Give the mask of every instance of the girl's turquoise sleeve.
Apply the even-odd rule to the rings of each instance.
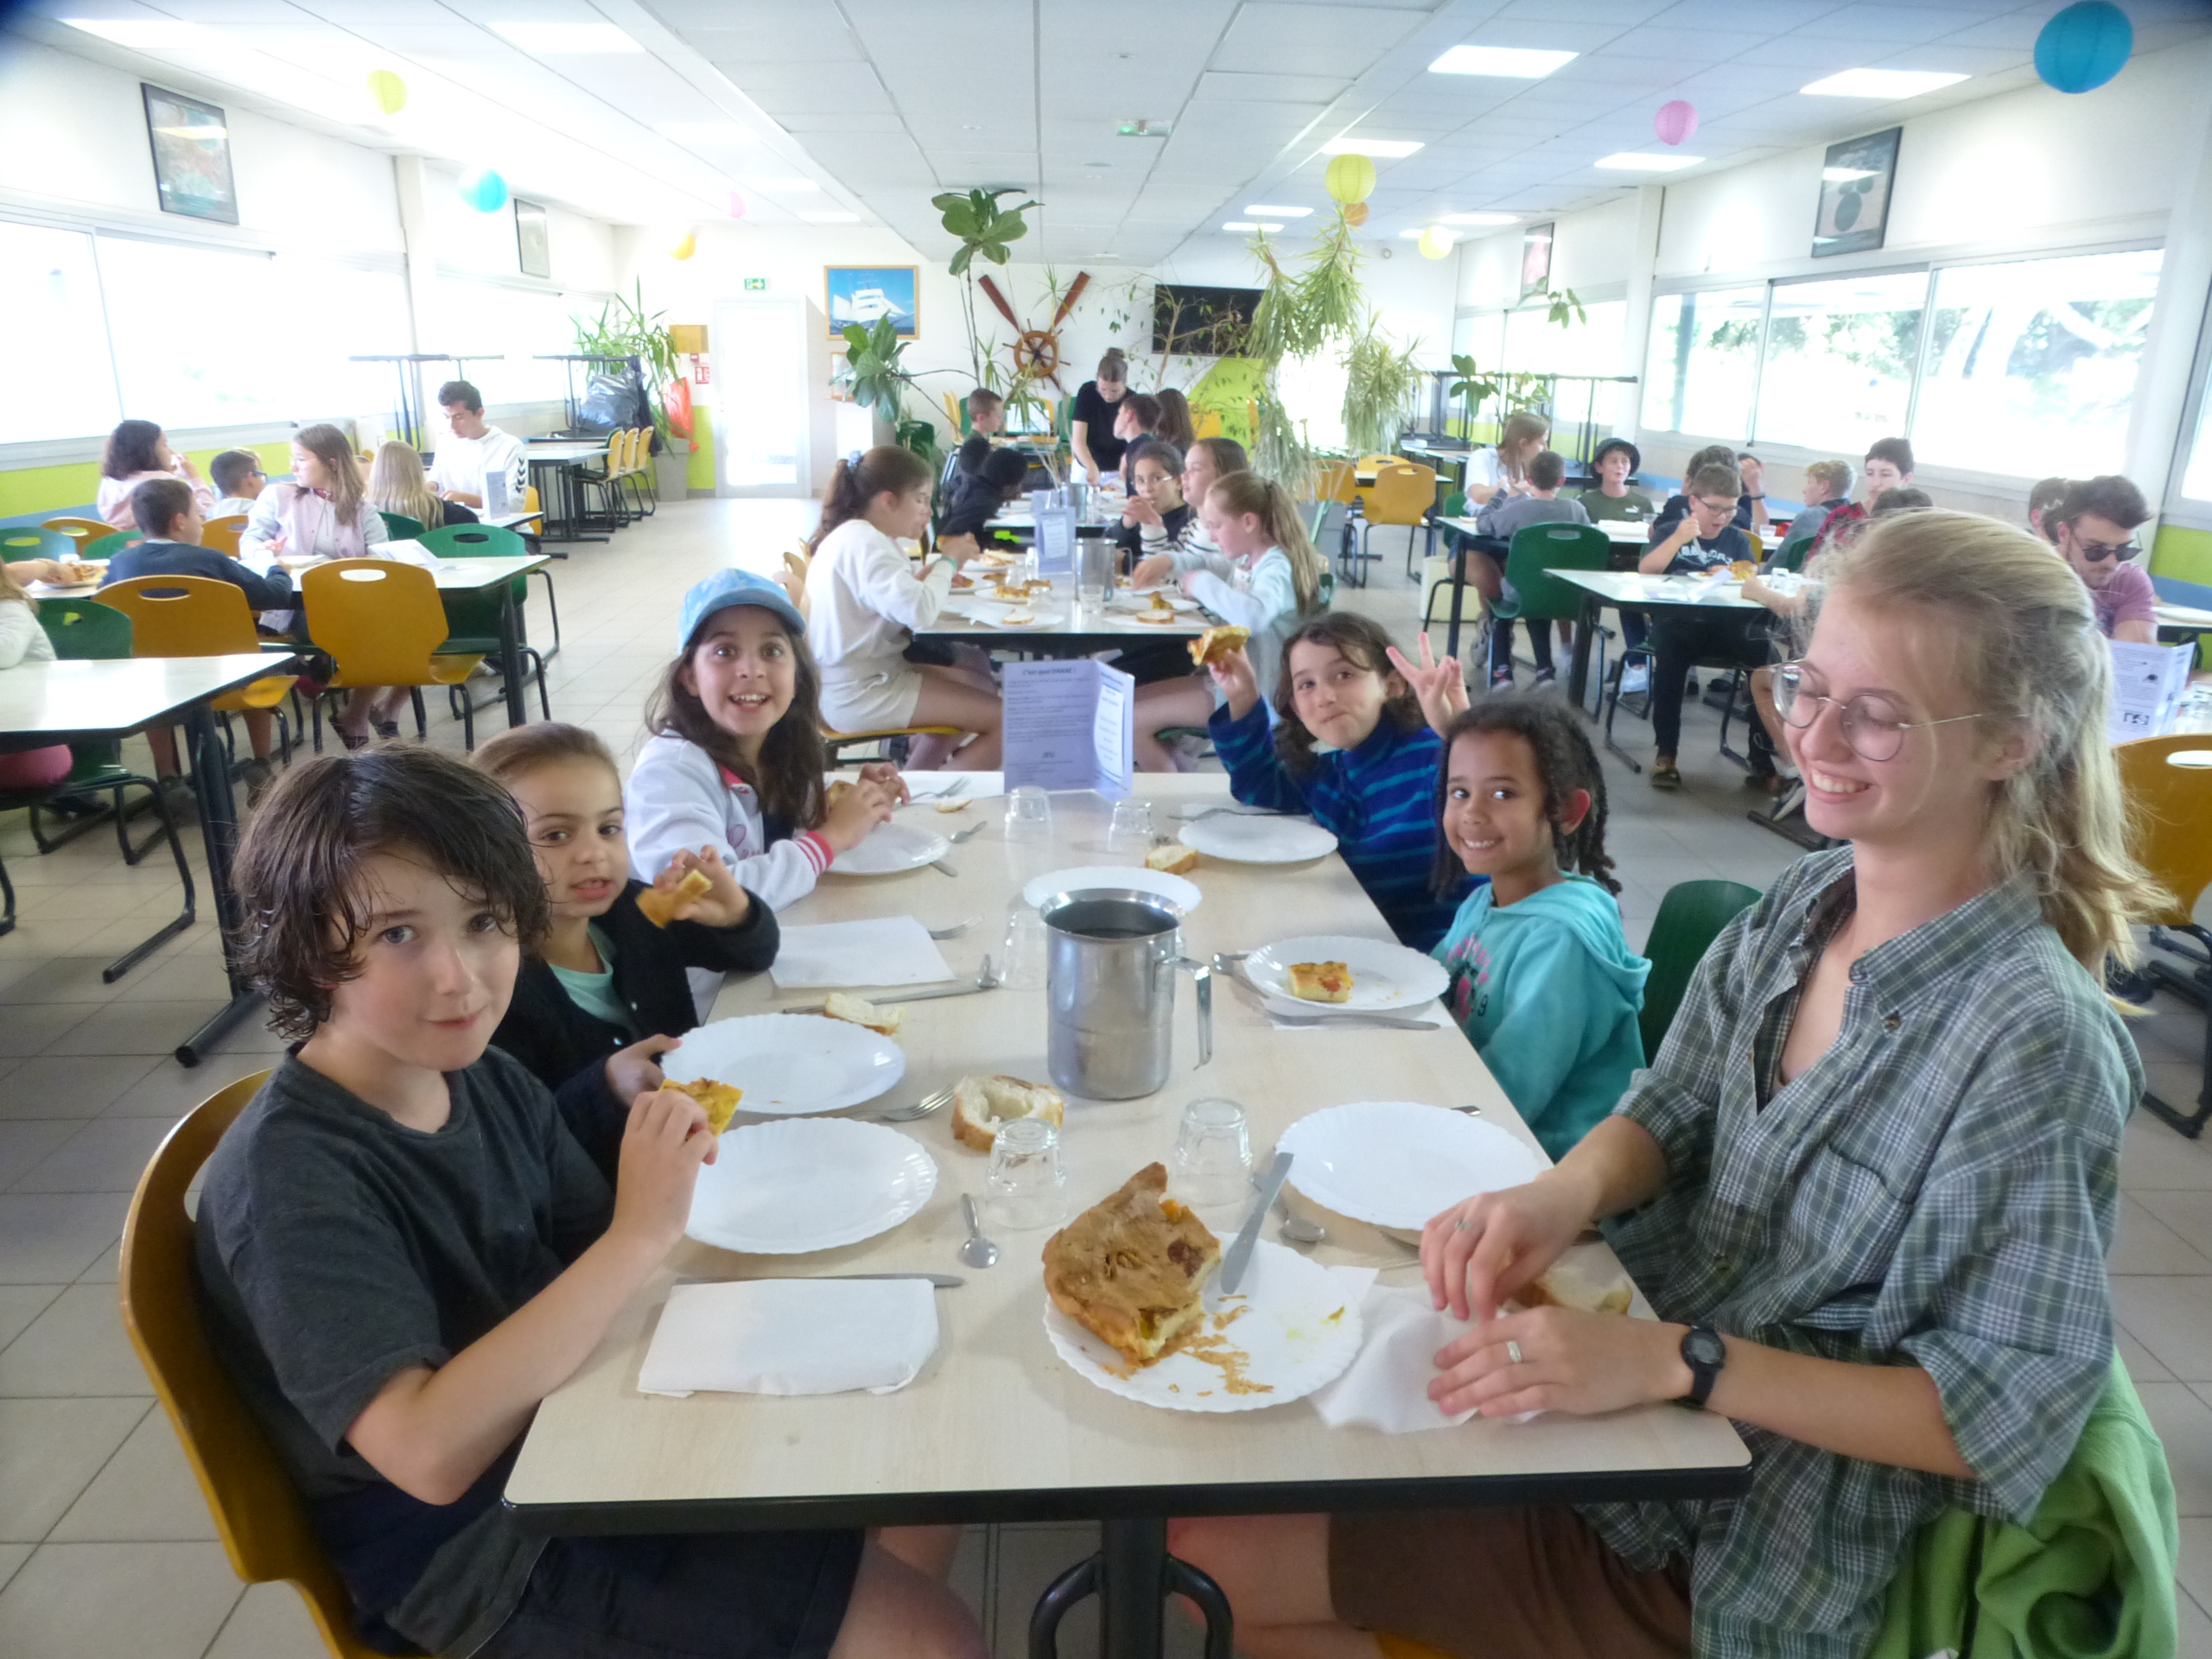
[[[1492,1034],[1478,1052],[1517,1112],[1555,1161],[1574,1145],[1610,1110],[1611,1103],[1570,1102],[1559,1098],[1568,1078],[1605,1039],[1621,1012],[1623,1001],[1616,984],[1566,929],[1546,927],[1494,967]]]

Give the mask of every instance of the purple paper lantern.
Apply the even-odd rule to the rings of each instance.
[[[2037,35],[2032,60],[2039,77],[2055,90],[2071,94],[2085,93],[2108,82],[2125,67],[2133,46],[2132,23],[2124,11],[2107,0],[2080,0],[2053,15]]]
[[[1699,117],[1695,106],[1687,100],[1676,99],[1663,105],[1656,114],[1655,132],[1661,141],[1671,146],[1677,146],[1689,139],[1697,130]]]

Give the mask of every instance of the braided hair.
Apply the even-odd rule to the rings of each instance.
[[[1556,696],[1531,691],[1499,693],[1484,698],[1457,716],[1444,731],[1435,805],[1439,836],[1431,887],[1440,895],[1450,890],[1465,874],[1441,830],[1449,787],[1450,757],[1453,745],[1463,734],[1495,734],[1515,735],[1527,742],[1535,763],[1545,817],[1552,823],[1554,856],[1560,870],[1588,876],[1617,897],[1621,890],[1604,842],[1608,804],[1602,769],[1581,722],[1568,703]],[[1577,789],[1589,792],[1590,808],[1572,832],[1560,829],[1559,821],[1569,796]]]

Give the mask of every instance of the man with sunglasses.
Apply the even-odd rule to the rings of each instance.
[[[2152,515],[2139,488],[2123,475],[2103,475],[2070,483],[2062,501],[2044,513],[2040,528],[2089,590],[2101,631],[2110,639],[2150,645],[2156,640],[2155,592],[2148,574],[2134,558],[2133,531]]]

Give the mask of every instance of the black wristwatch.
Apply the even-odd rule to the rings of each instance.
[[[1688,1408],[1704,1409],[1727,1357],[1725,1343],[1717,1332],[1704,1325],[1691,1325],[1681,1341],[1679,1352],[1693,1372],[1693,1382],[1688,1393],[1674,1402]]]

